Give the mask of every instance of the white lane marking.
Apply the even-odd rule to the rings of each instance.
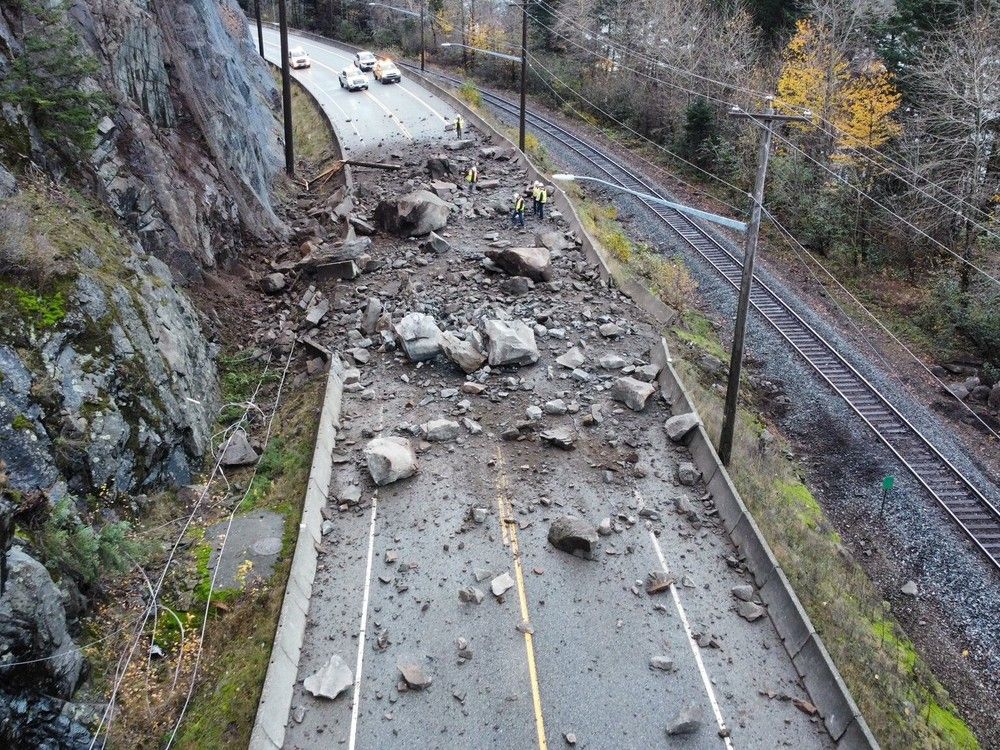
[[[372,498],[372,508],[368,544],[367,560],[361,614],[352,705],[349,745],[349,750],[355,750],[356,745],[360,700],[360,686],[362,675],[363,657],[365,649],[367,622],[367,617],[370,595],[373,558],[375,524],[377,512],[377,492]]]
[[[343,114],[345,120],[351,127],[357,136],[361,138],[360,132],[351,115],[345,110],[339,104],[331,95],[316,82],[315,87],[307,86],[310,90],[321,94],[337,109]],[[276,43],[265,41],[265,52],[269,47],[278,52],[280,57],[280,49]],[[294,73],[295,77],[305,86],[306,82],[300,74]],[[335,74],[339,84],[339,75],[332,69],[327,66],[323,66]]]
[[[676,586],[671,583],[670,591],[688,640],[689,646],[693,654],[719,728],[724,731],[726,727],[719,704],[700,653],[700,648],[696,642]],[[669,574],[669,568],[656,535],[650,529],[649,534],[655,551],[664,572]],[[729,736],[723,737],[727,750],[733,750],[733,744]],[[635,497],[641,505],[643,501],[642,497],[638,490],[634,490]]]
[[[400,119],[387,107],[380,102],[370,91],[366,90],[364,95],[385,112],[388,117],[395,123],[403,135],[412,142],[413,138]]]

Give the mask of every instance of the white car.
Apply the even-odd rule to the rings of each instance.
[[[294,69],[308,68],[312,65],[309,57],[302,46],[289,49],[289,66]]]
[[[369,79],[363,72],[353,65],[351,65],[340,72],[339,77],[339,81],[341,88],[345,88],[350,91],[363,90],[367,90],[369,86]]]
[[[355,56],[354,61],[354,65],[362,71],[371,71],[377,62],[377,58],[369,51],[359,51]]]
[[[394,62],[388,59],[381,59],[375,65],[373,71],[374,78],[382,84],[399,83],[401,80],[401,74]]]

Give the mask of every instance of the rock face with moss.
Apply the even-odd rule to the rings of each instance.
[[[72,51],[98,63],[78,85],[101,92],[105,115],[98,123],[86,171],[97,192],[147,248],[185,278],[197,277],[203,268],[234,260],[245,235],[261,238],[285,231],[271,204],[270,189],[283,164],[278,125],[272,110],[278,99],[275,86],[249,35],[245,15],[231,0],[181,0],[165,3],[130,0],[115,3],[89,0],[77,3],[57,23],[69,25],[79,48]],[[60,50],[37,51],[33,43],[57,26],[27,1],[0,12],[0,72],[20,56],[39,57],[27,70],[37,69]],[[11,154],[29,152],[31,159],[61,171],[72,166],[54,156],[40,125],[29,117],[30,100],[0,113],[0,147]]]

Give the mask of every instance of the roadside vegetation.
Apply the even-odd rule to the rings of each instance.
[[[798,595],[871,728],[883,747],[976,749],[980,746],[974,734],[958,715],[945,690],[916,651],[863,569],[854,561],[809,489],[805,471],[790,458],[787,443],[751,408],[739,411],[730,475]],[[613,206],[577,199],[576,203],[587,230],[626,275],[639,279],[661,300],[679,313],[667,335],[676,366],[713,440],[718,440],[724,396],[718,369],[705,367],[705,362],[724,363],[729,359],[714,325],[696,306],[696,286],[681,258],[666,259],[631,241],[617,220]]]

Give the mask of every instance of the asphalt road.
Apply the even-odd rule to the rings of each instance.
[[[393,434],[402,423],[458,415],[461,396],[441,392],[462,385],[461,373],[441,362],[418,367],[377,351],[361,372],[367,395],[346,394],[328,513],[334,525],[321,546],[285,746],[289,748],[563,748],[571,736],[579,748],[830,748],[822,726],[788,700],[807,697],[769,619],[748,622],[738,616],[731,588],[749,580],[725,562],[735,552],[727,537],[709,524],[699,529],[672,509],[681,495],[698,507],[705,488],[678,486],[675,470],[687,453],[666,441],[661,424],[669,412],[661,402],[636,415],[607,400],[608,372],[584,386],[568,378],[551,361],[572,342],[587,341],[589,368],[601,354],[615,353],[642,362],[658,331],[616,293],[581,282],[576,260],[557,263],[558,278],[577,279],[559,292],[508,301],[477,274],[483,235],[498,230],[516,244],[532,243],[506,229],[506,221],[469,215],[450,223],[446,235],[462,252],[416,264],[407,244],[377,236],[371,254],[385,265],[338,292],[343,310],[375,293],[399,310],[422,309],[442,319],[446,311],[501,304],[515,317],[530,315],[530,305],[544,304],[570,340],[542,339],[543,360],[532,367],[492,375],[485,396],[470,396],[469,415],[483,426],[483,433],[425,447],[418,476],[377,490],[363,468],[361,449],[372,435]],[[446,104],[407,80],[402,86],[374,86],[368,95],[341,90],[335,77],[350,55],[315,42],[293,39],[307,48],[315,66],[295,75],[323,101],[342,140],[360,157],[375,157],[388,141],[408,159],[427,157],[453,114]],[[545,418],[546,425],[574,426],[581,438],[576,451],[564,452],[538,443],[501,441],[500,431],[524,417],[526,406],[557,398],[600,404],[607,418],[600,428],[581,427],[580,414]],[[615,532],[603,538],[597,560],[581,560],[551,547],[545,538],[553,517],[570,512],[595,524],[605,517],[617,520]],[[312,697],[302,683],[336,653],[350,666],[358,685],[332,702]],[[524,181],[523,172],[508,164],[482,164],[483,175],[501,180],[496,196],[480,193],[476,203],[501,202]],[[399,660],[415,659],[433,681],[424,691],[401,689]],[[624,322],[630,333],[612,343],[594,335],[594,312]],[[646,595],[642,581],[655,570],[669,570],[679,581],[668,593]],[[387,291],[404,259],[416,295],[405,301]],[[668,737],[665,731],[685,709],[697,715],[701,727],[693,734]],[[491,579],[507,572],[514,586],[497,598],[490,591]],[[473,585],[485,594],[481,605],[460,601],[458,590]],[[419,173],[387,177],[359,171],[356,180],[421,180]],[[656,655],[674,661],[670,672],[650,668]],[[351,344],[344,327],[330,344],[340,350]],[[473,507],[487,511],[481,523],[469,518]],[[466,641],[472,658],[459,657],[459,639]],[[642,473],[621,468],[636,462]]]
[[[294,70],[292,74],[314,94],[334,124],[346,153],[377,149],[400,151],[412,142],[432,142],[446,138],[445,124],[454,121],[455,113],[447,103],[408,80],[404,71],[401,83],[382,85],[369,72],[370,88],[366,91],[351,92],[339,86],[338,74],[351,63],[352,57],[349,53],[290,33],[289,48],[303,46],[312,60],[311,68]],[[275,29],[264,28],[265,56],[275,64],[280,64],[279,34]]]

